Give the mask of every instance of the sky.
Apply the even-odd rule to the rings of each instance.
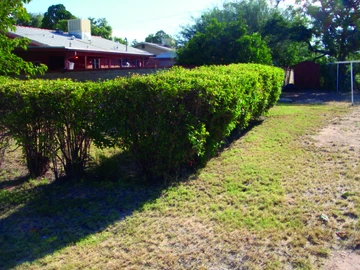
[[[225,0],[96,0],[31,0],[31,2],[25,6],[28,12],[35,13],[45,13],[50,5],[62,4],[75,16],[84,19],[89,17],[98,18],[106,18],[113,30],[113,36],[115,36],[128,39],[129,43],[135,39],[139,42],[144,41],[149,34],[154,34],[161,29],[174,37],[181,31],[180,26],[193,23],[191,17],[198,17],[206,10],[222,4]]]
[[[31,3],[25,5],[28,12],[35,13],[45,13],[51,5],[63,4],[67,10],[71,12],[74,16],[84,19],[89,17],[98,18],[106,18],[113,30],[113,36],[127,38],[130,44],[135,39],[139,42],[144,41],[147,36],[161,30],[174,37],[181,31],[181,27],[193,23],[192,17],[198,17],[207,10],[217,6],[221,6],[227,0],[31,0]],[[291,2],[294,0],[287,0],[283,2]]]

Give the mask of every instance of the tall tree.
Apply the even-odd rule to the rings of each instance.
[[[60,20],[63,20],[76,19],[76,17],[66,10],[65,6],[61,4],[56,4],[58,5],[53,5],[49,7],[47,11],[44,15],[42,22],[42,28],[51,29],[56,29],[56,26]]]
[[[183,47],[178,50],[178,55],[177,60],[178,64],[193,65],[243,63],[251,62],[256,63],[271,64],[271,56],[270,51],[266,44],[258,33],[248,34],[247,31],[246,24],[241,20],[226,22],[219,22],[215,17],[212,20],[208,22],[205,28],[202,32],[197,32]]]
[[[303,21],[283,11],[278,10],[272,14],[263,27],[261,33],[271,50],[274,63],[277,66],[285,67],[293,65],[303,61],[315,58],[317,55],[308,49],[308,44],[311,40],[312,37],[311,30],[306,27]]]
[[[112,40],[112,28],[108,23],[108,21],[104,18],[96,19],[91,17],[87,18],[91,21],[91,31],[92,35],[99,36],[100,36],[106,39]]]
[[[155,34],[151,34],[149,35],[145,38],[145,42],[148,42],[162,45],[166,45],[170,47],[174,47],[175,45],[175,41],[172,37],[172,36],[166,33],[162,30],[159,31],[158,30]],[[169,44],[166,44],[167,43]]]
[[[59,20],[56,24],[54,28],[57,29],[61,30],[65,32],[68,32],[68,20],[66,19],[61,19],[63,20]]]
[[[254,46],[259,46],[264,49],[258,52],[266,53],[270,50],[272,60],[274,65],[281,66],[287,66],[295,64],[301,61],[318,56],[310,51],[308,45],[311,41],[312,36],[304,21],[297,15],[287,11],[278,9],[276,1],[275,7],[271,7],[267,0],[241,0],[239,1],[233,1],[225,2],[222,7],[216,7],[205,12],[198,18],[194,18],[194,24],[189,26],[183,27],[178,42],[180,47],[184,46],[196,36],[198,40],[199,33],[205,33],[207,28],[214,19],[220,23],[230,24],[236,21],[241,21],[246,30],[240,46],[240,36],[234,37],[237,42],[227,44],[227,49],[245,46],[243,49],[252,53],[251,58],[255,56]],[[246,61],[238,55],[234,54],[234,61]],[[262,45],[265,41],[268,48]],[[267,62],[268,58],[264,58],[264,62]],[[245,47],[250,45],[251,43],[253,47]],[[262,61],[259,59],[255,60],[250,61]],[[236,31],[231,32],[236,35]],[[219,33],[218,36],[223,35]]]
[[[30,40],[21,38],[16,38],[12,39],[8,38],[7,34],[9,30],[15,30],[16,19],[23,20],[29,20],[29,16],[26,11],[23,5],[25,3],[29,3],[29,0],[2,0],[0,3],[0,74],[4,75],[13,74],[19,74],[22,72],[31,75],[38,73],[44,73],[47,68],[45,65],[35,66],[34,64],[25,61],[21,58],[12,53],[16,49],[14,48],[20,47],[26,49],[27,45],[29,44]]]
[[[301,12],[310,19],[310,24],[312,31],[314,43],[309,42],[308,45],[310,49],[316,52],[333,57],[339,61],[344,61],[349,56],[360,49],[360,0],[346,0],[342,1],[338,0],[320,0],[316,1],[304,0],[297,0],[297,4],[301,4],[301,8],[297,9],[297,12]]]
[[[201,16],[197,18],[193,18],[195,24],[183,26],[179,37],[177,41],[179,46],[183,46],[187,42],[198,32],[203,32],[211,20],[215,18],[218,22],[228,22],[235,21],[239,19],[243,20],[247,28],[249,34],[260,32],[263,26],[271,14],[272,10],[268,5],[266,0],[243,0],[239,1],[235,1],[225,2],[222,7],[216,7],[204,12]]]
[[[43,15],[42,13],[28,13],[29,17],[29,21],[28,19],[17,19],[16,24],[22,26],[28,26],[36,28],[40,28],[42,23]]]

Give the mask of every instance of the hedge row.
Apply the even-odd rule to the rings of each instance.
[[[90,141],[94,142],[99,148],[116,145],[131,151],[147,176],[153,178],[175,172],[184,164],[203,163],[216,152],[223,139],[237,126],[246,127],[252,118],[260,116],[273,106],[279,97],[283,79],[283,70],[276,68],[252,64],[238,64],[236,65],[203,67],[190,70],[175,67],[169,71],[146,76],[135,75],[129,78],[120,78],[99,83],[80,83],[67,80],[48,81],[40,80],[18,81],[2,79],[0,89],[0,129],[5,138],[12,137],[24,150],[29,170],[32,176],[42,175],[48,168],[51,162],[56,166],[55,174],[61,170],[70,178],[82,176],[89,154]]]

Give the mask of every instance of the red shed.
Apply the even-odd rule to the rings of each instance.
[[[299,89],[320,89],[320,65],[311,61],[304,61],[293,66],[294,74],[294,85]]]

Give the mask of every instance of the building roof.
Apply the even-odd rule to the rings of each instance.
[[[173,59],[177,57],[177,55],[175,51],[171,51],[169,52],[165,52],[160,54],[155,57],[157,59]]]
[[[167,51],[171,52],[169,51],[174,51],[174,49],[168,47],[153,43],[147,42],[140,42],[134,47],[138,47],[142,45],[145,45],[155,48],[162,50],[165,52]]]
[[[142,55],[147,56],[151,56],[151,54],[145,51],[122,44],[96,36],[92,36],[86,39],[80,39],[70,35],[61,31],[28,27],[20,26],[16,26],[16,31],[10,31],[8,35],[15,37],[23,37],[27,38],[31,40],[31,45],[38,47],[60,47],[64,48],[68,50],[79,50],[93,52],[103,52],[112,53]]]

